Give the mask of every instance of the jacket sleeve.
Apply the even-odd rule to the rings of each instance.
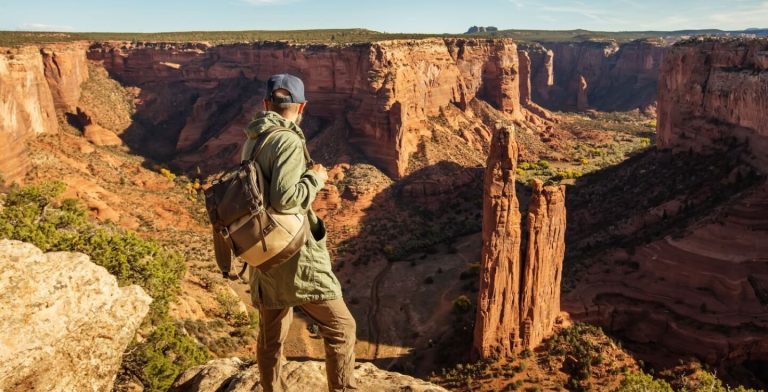
[[[276,211],[284,213],[300,213],[305,212],[309,209],[319,190],[323,187],[324,183],[319,179],[314,171],[307,170],[303,147],[303,142],[298,136],[287,133],[283,133],[280,137],[274,140],[275,149],[271,164],[270,199],[270,205]]]

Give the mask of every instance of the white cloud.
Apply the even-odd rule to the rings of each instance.
[[[523,8],[527,5],[526,4],[524,1],[520,0],[509,0],[510,4],[511,3],[518,8]]]
[[[73,27],[69,26],[61,25],[54,25],[38,23],[25,23],[18,26],[15,30],[22,31],[37,31],[60,32],[66,32],[73,31]]]
[[[576,5],[572,6],[568,5],[564,5],[562,6],[545,6],[540,9],[546,12],[557,13],[576,14],[593,20],[602,21],[604,20],[604,16],[608,13],[606,11],[593,8],[586,7],[582,5]]]
[[[718,25],[730,29],[739,29],[751,27],[765,28],[768,23],[768,1],[763,1],[752,7],[739,7],[735,9],[715,13],[709,16],[709,19]]]

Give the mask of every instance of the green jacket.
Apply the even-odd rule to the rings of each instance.
[[[259,304],[269,309],[275,309],[295,306],[314,301],[341,298],[341,288],[338,280],[332,271],[332,265],[326,245],[326,229],[322,220],[317,217],[311,207],[312,202],[324,184],[313,171],[308,170],[303,148],[305,140],[302,130],[293,122],[284,118],[275,112],[263,112],[256,115],[253,121],[246,127],[245,132],[248,138],[243,148],[242,159],[248,158],[259,134],[276,125],[286,128],[294,132],[278,132],[269,137],[257,160],[269,188],[265,187],[265,199],[277,212],[292,213],[308,212],[311,235],[307,242],[293,258],[266,271],[250,267],[250,277],[251,297],[255,307]]]

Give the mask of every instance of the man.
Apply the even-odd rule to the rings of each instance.
[[[276,132],[267,137],[264,146],[256,160],[263,172],[265,180],[265,199],[276,211],[293,214],[307,212],[311,234],[299,252],[289,260],[266,271],[250,268],[251,299],[260,312],[260,329],[257,356],[263,389],[268,392],[283,390],[280,374],[284,359],[282,351],[293,316],[293,307],[298,307],[318,324],[325,346],[327,379],[330,391],[346,391],[356,389],[352,374],[355,358],[354,352],[356,327],[355,321],[343,300],[339,282],[333,273],[329,254],[326,247],[326,230],[323,222],[313,212],[311,204],[327,179],[326,168],[317,164],[308,170],[304,150],[305,137],[299,126],[306,105],[303,82],[297,77],[286,74],[273,75],[268,81],[264,108],[244,130],[248,138],[243,149],[243,159],[249,159],[260,134],[275,126],[286,128],[291,132]]]

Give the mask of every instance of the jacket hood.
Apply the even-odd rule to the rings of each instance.
[[[255,139],[262,133],[274,126],[280,126],[291,130],[298,134],[304,140],[304,136],[302,131],[297,124],[290,120],[284,118],[276,112],[268,111],[264,111],[258,113],[246,127],[245,130],[248,139]]]

